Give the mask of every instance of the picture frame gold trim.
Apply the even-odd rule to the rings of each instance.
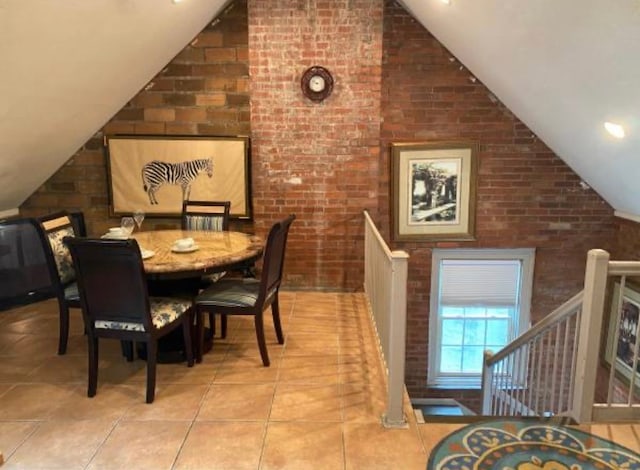
[[[112,216],[127,215],[138,209],[143,210],[148,217],[169,217],[180,216],[183,198],[208,201],[231,201],[230,217],[240,219],[251,219],[250,167],[250,142],[248,137],[238,136],[192,136],[124,135],[116,134],[105,137],[110,212]],[[183,165],[189,165],[189,172],[180,172],[187,167]],[[189,175],[178,179],[178,174]]]
[[[475,240],[475,222],[477,163],[478,146],[474,143],[462,142],[419,142],[415,143],[391,143],[391,217],[393,228],[393,240],[398,241],[468,241]]]

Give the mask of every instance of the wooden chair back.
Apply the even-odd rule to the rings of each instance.
[[[151,318],[146,278],[137,240],[116,240],[77,238],[69,238],[65,240],[69,247],[77,270],[77,280],[86,324],[93,328],[97,321],[103,325],[116,324],[141,325],[147,333],[153,329]]]
[[[229,230],[230,205],[230,201],[188,201],[183,201],[181,226],[183,230],[223,231]]]

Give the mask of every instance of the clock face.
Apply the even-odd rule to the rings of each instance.
[[[320,102],[329,96],[333,89],[333,78],[330,73],[326,68],[319,66],[314,66],[307,69],[303,74],[301,80],[301,84],[303,95],[313,101]]]
[[[325,82],[324,78],[318,75],[314,75],[316,76],[312,76],[309,82],[309,87],[312,91],[317,92],[321,92],[325,87]]]

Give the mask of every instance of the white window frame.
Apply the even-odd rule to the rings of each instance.
[[[524,248],[520,249],[432,249],[430,305],[427,386],[441,388],[479,388],[481,384],[481,374],[444,374],[439,371],[440,357],[440,346],[442,334],[438,317],[440,310],[439,300],[440,296],[440,266],[442,260],[456,259],[465,260],[517,260],[521,262],[520,294],[514,337],[507,340],[511,341],[528,329],[530,325],[530,312],[534,270],[535,248]]]

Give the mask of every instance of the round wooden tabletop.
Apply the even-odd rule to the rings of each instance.
[[[243,261],[259,258],[263,249],[263,242],[260,237],[239,232],[227,231],[220,232],[181,230],[137,231],[131,236],[136,239],[142,252],[145,271],[149,274],[184,276],[191,276],[222,271]],[[176,251],[174,245],[175,241],[184,238],[192,238],[194,242],[194,249],[181,252]]]

